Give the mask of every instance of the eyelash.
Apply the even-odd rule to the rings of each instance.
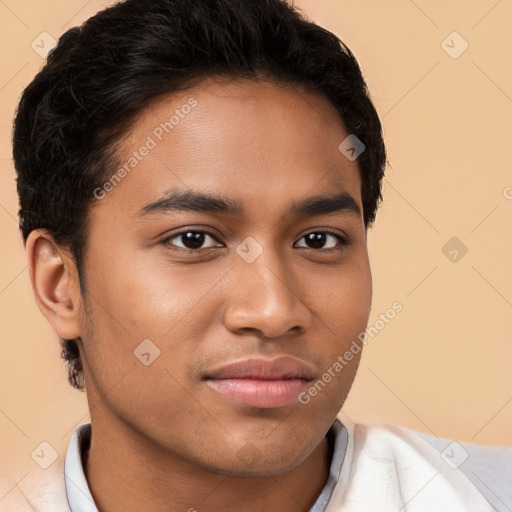
[[[218,247],[211,247],[195,249],[190,249],[178,247],[173,247],[169,240],[173,239],[190,232],[207,234],[213,238],[214,240],[218,242],[216,235],[207,230],[201,229],[187,229],[174,234],[162,240],[162,243],[167,246],[170,250],[188,254],[198,254],[204,251],[217,248]],[[300,247],[302,248],[318,252],[329,252],[333,250],[340,250],[349,244],[348,240],[338,233],[327,229],[311,231],[303,235],[299,240],[313,233],[319,233],[331,235],[337,239],[340,243],[340,247],[324,249],[316,249],[308,247]]]

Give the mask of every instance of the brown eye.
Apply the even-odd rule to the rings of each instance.
[[[316,231],[307,234],[302,237],[306,242],[306,248],[321,250],[341,248],[346,245],[347,245],[347,241],[340,234],[328,231]],[[325,247],[328,242],[329,246]],[[333,242],[332,240],[336,240]],[[338,242],[336,245],[336,241]]]
[[[163,243],[171,246],[171,249],[176,250],[181,250],[193,252],[199,252],[200,250],[218,246],[214,244],[204,247],[203,246],[208,239],[216,240],[214,236],[206,231],[196,230],[187,230],[179,233],[176,233],[171,236],[166,238]],[[183,245],[181,246],[175,242],[170,241],[176,240]]]

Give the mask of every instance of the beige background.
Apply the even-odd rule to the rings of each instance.
[[[359,373],[344,411],[352,420],[393,422],[442,437],[487,444],[512,444],[512,382],[510,366],[512,359],[512,238],[511,233],[512,185],[510,141],[512,120],[512,70],[510,64],[512,1],[302,0],[296,2],[311,18],[337,34],[352,49],[361,64],[384,126],[390,164],[384,184],[385,201],[368,240],[375,284],[371,326],[396,300],[403,304],[403,311],[373,338],[369,338]],[[85,397],[66,383],[66,372],[58,354],[58,340],[38,310],[32,296],[21,239],[17,227],[17,202],[10,144],[11,121],[17,99],[43,62],[30,45],[45,31],[56,39],[68,28],[82,22],[105,4],[97,0],[35,1],[7,0],[0,2],[1,65],[0,90],[0,222],[1,236],[0,293],[1,350],[0,437],[1,475],[18,480],[36,467],[29,454],[45,440],[63,457],[72,432],[79,424],[89,421]],[[453,263],[452,246],[443,253],[442,247],[454,236],[469,249]],[[0,498],[11,488],[0,477]],[[458,58],[450,57],[463,48],[464,40],[470,45]]]

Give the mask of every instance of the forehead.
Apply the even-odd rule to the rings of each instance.
[[[133,123],[119,148],[116,172],[124,169],[121,180],[116,179],[106,198],[114,205],[122,203],[123,208],[133,214],[148,202],[156,200],[169,190],[198,191],[231,197],[246,206],[248,212],[252,208],[262,213],[288,200],[295,202],[303,196],[347,192],[360,204],[360,180],[357,162],[348,160],[339,150],[340,143],[349,135],[337,111],[323,95],[295,87],[245,80],[209,80],[197,86],[160,99],[142,111]]]

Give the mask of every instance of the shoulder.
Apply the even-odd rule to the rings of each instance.
[[[405,508],[409,511],[437,510],[466,511],[472,510],[493,511],[490,501],[460,468],[460,464],[449,464],[452,460],[461,456],[458,452],[445,452],[444,454],[415,431],[399,425],[388,423],[356,423],[340,418],[348,433],[348,443],[338,483],[332,497],[332,507],[326,511],[344,510],[377,510],[384,511]]]
[[[57,461],[47,469],[35,468],[27,473],[17,481],[10,478],[3,479],[7,492],[0,503],[0,509],[12,512],[32,512],[36,510],[39,512],[70,512],[66,496],[64,469],[63,461]]]
[[[0,502],[0,510],[5,510],[11,512],[35,511],[40,512],[70,512],[70,507],[68,503],[68,491],[66,483],[73,489],[74,483],[69,474],[70,470],[74,469],[73,465],[79,465],[80,450],[90,438],[90,423],[79,427],[74,433],[67,445],[57,446],[57,448],[51,446],[56,456],[55,460],[46,460],[44,446],[40,448],[41,454],[34,452],[36,456],[40,456],[49,464],[32,464],[27,472],[15,481],[12,477],[6,478],[0,477],[3,489],[6,489],[4,496]]]
[[[442,460],[454,469],[459,469],[473,484],[495,508],[499,512],[512,510],[512,446],[487,445],[453,440],[447,438],[443,438],[417,431],[412,431],[436,450]]]

